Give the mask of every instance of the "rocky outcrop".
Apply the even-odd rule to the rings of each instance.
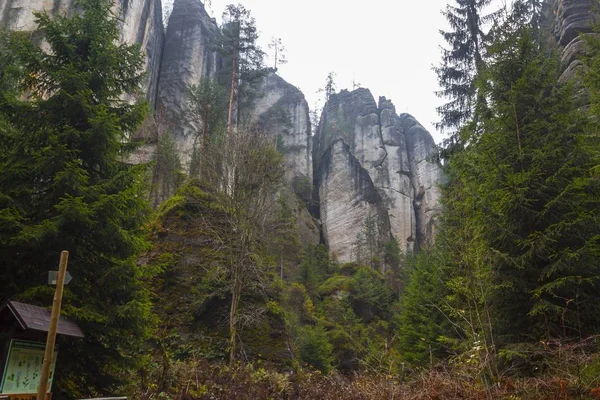
[[[322,223],[323,235],[326,240],[333,258],[341,262],[348,262],[356,260],[358,250],[356,245],[357,239],[365,229],[367,220],[370,219],[375,221],[377,240],[379,244],[389,241],[389,219],[381,197],[369,174],[353,154],[343,138],[336,139],[323,155],[316,174],[316,179],[319,183],[318,188],[320,215]]]
[[[121,17],[121,39],[128,43],[136,43],[140,45],[146,56],[145,70],[147,71],[146,81],[143,88],[149,101],[154,104],[156,97],[164,37],[161,0],[116,0],[114,12]],[[68,14],[73,11],[74,0],[1,0],[0,5],[0,27],[10,30],[29,31],[34,32],[37,28],[33,11],[46,11],[52,15]]]
[[[189,166],[193,148],[196,128],[187,116],[188,104],[188,98],[187,91],[190,85],[197,84],[204,78],[212,78],[216,75],[218,59],[213,47],[218,28],[215,20],[209,16],[203,4],[197,0],[175,0],[168,25],[160,70],[160,84],[158,92],[158,111],[164,114],[167,119],[171,121],[172,133],[178,146],[181,159],[184,166]]]
[[[368,90],[361,88],[352,92],[344,91],[331,96],[325,107],[314,143],[313,154],[316,186],[319,200],[319,209],[324,238],[333,254],[341,261],[354,261],[353,249],[358,238],[364,230],[368,219],[376,220],[378,242],[381,249],[386,240],[396,239],[404,252],[410,252],[417,246],[432,240],[436,217],[439,212],[440,193],[436,183],[440,180],[441,168],[434,158],[436,150],[432,137],[414,118],[407,114],[397,115],[393,103],[381,97],[378,105]]]
[[[406,114],[397,115],[393,103],[382,97],[377,104],[369,91],[361,88],[352,92],[344,91],[330,97],[313,141],[311,130],[308,105],[301,91],[272,72],[260,85],[259,95],[244,115],[245,121],[271,133],[286,162],[286,176],[290,183],[280,193],[295,213],[302,242],[316,244],[323,238],[330,247],[332,254],[341,262],[356,260],[356,243],[371,228],[370,236],[376,239],[376,256],[382,258],[384,244],[395,238],[405,253],[432,239],[438,210],[439,192],[436,185],[440,175],[439,165],[431,159],[436,150],[432,138],[415,119]],[[215,79],[221,62],[214,48],[218,27],[215,20],[210,17],[200,0],[175,0],[165,36],[162,19],[161,0],[115,0],[114,12],[121,16],[121,39],[129,43],[138,43],[145,52],[147,76],[145,84],[148,99],[156,106],[155,124],[167,134],[172,135],[184,168],[189,167],[198,128],[189,116],[188,88],[204,79]],[[0,4],[0,26],[11,30],[36,31],[34,10],[46,10],[52,14],[68,14],[74,11],[74,0],[2,0]],[[580,19],[572,16],[574,8],[563,7],[564,27],[559,29],[561,37],[570,37]],[[156,151],[155,134],[136,155],[136,162],[145,162],[152,159]],[[321,218],[321,227],[315,217]]]
[[[259,91],[261,95],[253,102],[253,108],[250,114],[250,122],[273,136],[279,150],[284,154],[286,162],[286,175],[290,181],[306,180],[308,184],[312,183],[311,131],[308,105],[302,92],[297,88],[290,84],[274,73],[270,73],[264,80]]]
[[[566,46],[578,37],[580,33],[590,32],[595,19],[592,8],[592,0],[555,0],[554,4],[555,26],[554,31],[556,39],[561,46]]]
[[[320,240],[319,225],[306,208],[311,202],[313,177],[312,164],[312,139],[308,105],[303,94],[299,89],[285,81],[275,73],[269,73],[260,85],[258,98],[253,102],[253,106],[249,113],[249,123],[257,127],[273,137],[278,149],[284,156],[286,164],[285,178],[291,185],[294,195],[287,193],[289,188],[285,189],[282,195],[295,214],[298,233],[303,244],[318,244]]]
[[[443,178],[440,165],[436,160],[437,152],[435,143],[430,133],[409,114],[401,114],[399,117],[406,140],[410,166],[410,175],[414,197],[413,201],[417,231],[417,242],[419,246],[431,244],[435,234],[436,220],[441,212],[441,192],[439,186]]]
[[[576,77],[581,70],[583,63],[579,60],[585,51],[585,44],[579,34],[590,32],[596,20],[591,0],[554,0],[552,7],[551,17],[553,21],[554,41],[562,48],[561,63],[563,67],[563,73],[560,78],[563,83]]]
[[[165,36],[162,15],[162,5],[161,0],[120,0],[120,14],[122,18],[121,36],[122,40],[128,43],[135,43],[139,44],[144,52],[146,61],[145,67],[146,75],[144,87],[147,99],[154,105],[156,104],[160,69]]]

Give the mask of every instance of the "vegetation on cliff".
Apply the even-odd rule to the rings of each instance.
[[[376,223],[368,219],[354,246],[355,262],[340,264],[331,258],[327,246],[303,243],[297,230],[298,208],[312,201],[310,179],[295,199],[274,132],[248,124],[241,109],[251,102],[257,78],[264,74],[261,49],[255,48],[256,28],[247,10],[230,6],[219,46],[232,64],[222,70],[228,92],[209,79],[190,88],[187,99],[197,127],[195,152],[190,168],[185,172],[158,110],[143,128],[155,133],[158,144],[151,165],[128,165],[135,142],[131,140],[146,116],[146,104],[122,101],[125,94],[135,94],[141,82],[142,56],[137,47],[119,44],[118,22],[108,0],[80,0],[81,11],[68,18],[37,15],[51,52],[43,52],[21,35],[2,33],[0,43],[0,280],[4,285],[0,296],[48,305],[52,290],[42,284],[47,270],[54,270],[60,250],[69,249],[74,280],[66,291],[64,311],[80,321],[87,335],[83,341],[63,342],[55,398],[70,398],[126,391],[135,398],[255,399],[508,398],[600,398],[599,304],[600,280],[600,122],[600,38],[589,37],[586,74],[580,78],[589,95],[590,107],[579,108],[572,85],[560,82],[560,61],[539,35],[540,2],[519,0],[485,24],[485,0],[458,0],[444,12],[454,31],[443,33],[453,49],[445,52],[438,73],[450,102],[440,109],[443,125],[456,130],[453,143],[442,152],[447,180],[443,187],[443,214],[435,242],[415,254],[401,254],[397,241],[376,242]],[[327,94],[335,89],[330,73]],[[158,207],[152,212],[148,198]]]

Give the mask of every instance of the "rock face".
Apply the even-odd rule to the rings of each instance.
[[[279,150],[284,154],[286,162],[286,176],[291,181],[305,180],[312,183],[312,158],[311,154],[312,140],[308,105],[302,92],[297,88],[290,84],[274,73],[270,73],[264,80],[260,89],[261,96],[254,103],[254,107],[250,114],[250,123],[256,125],[274,136]]]
[[[178,145],[181,159],[184,166],[188,166],[193,150],[195,128],[186,116],[188,107],[187,89],[190,85],[199,83],[202,78],[212,78],[216,75],[218,61],[216,53],[212,48],[218,29],[216,21],[209,16],[203,4],[197,0],[175,0],[168,25],[160,71],[160,83],[158,93],[158,110],[165,113],[166,118],[171,121],[175,140]]]
[[[293,190],[287,187],[282,194],[296,215],[298,233],[302,242],[306,244],[318,244],[320,240],[319,226],[315,219],[311,216],[307,208],[311,203],[313,178],[312,163],[312,139],[308,105],[302,92],[274,73],[270,73],[263,81],[259,90],[260,95],[253,103],[253,107],[249,114],[249,123],[271,135],[279,150],[283,153],[286,163],[285,175]]]
[[[433,239],[434,221],[439,212],[440,191],[436,185],[441,176],[440,166],[432,158],[436,153],[435,145],[431,136],[412,116],[405,114],[398,116],[392,103],[382,97],[377,105],[369,90],[361,88],[352,92],[344,91],[331,96],[324,109],[314,144],[313,154],[315,183],[324,238],[334,256],[341,262],[354,261],[358,239],[364,233],[369,221],[375,221],[377,241],[381,253],[384,243],[392,238],[397,240],[403,252],[409,252]]]
[[[156,104],[160,68],[164,43],[164,29],[162,15],[162,7],[161,0],[119,0],[120,8],[123,19],[123,24],[121,30],[121,37],[123,41],[130,43],[138,43],[144,52],[146,57],[146,62],[145,69],[147,73],[146,80],[144,87],[147,99],[154,105]]]
[[[357,239],[366,227],[366,221],[370,219],[374,221],[376,227],[375,232],[377,243],[382,243],[389,239],[389,218],[382,199],[369,174],[350,150],[344,139],[340,138],[335,140],[323,155],[317,173],[320,214],[322,223],[323,235],[329,246],[333,258],[341,262],[349,262],[357,259],[359,250],[356,245]]]
[[[429,159],[436,153],[432,138],[416,120],[407,114],[397,115],[393,104],[382,97],[377,104],[368,90],[343,91],[330,98],[323,112],[317,135],[312,138],[308,105],[301,91],[272,72],[264,80],[245,122],[259,127],[270,133],[286,159],[286,176],[290,183],[281,193],[296,214],[302,243],[318,244],[323,238],[337,259],[342,262],[356,260],[358,238],[370,229],[370,240],[374,238],[377,256],[382,256],[384,244],[395,238],[405,253],[431,240],[438,211],[439,192],[436,186],[440,176],[440,166]],[[219,28],[200,0],[175,0],[165,36],[163,27],[161,0],[115,0],[114,12],[121,16],[121,39],[129,43],[138,43],[146,54],[147,79],[145,85],[148,99],[155,105],[157,116],[169,126],[165,131],[173,135],[183,166],[188,167],[192,155],[197,128],[188,116],[188,86],[200,83],[203,78],[215,79],[221,62],[213,47]],[[0,27],[13,30],[36,31],[34,11],[46,10],[53,15],[72,13],[74,0],[0,0]],[[577,16],[580,8],[563,6],[561,27],[556,29],[563,41],[571,38],[583,20]],[[140,161],[150,161],[156,147],[155,143],[149,142],[137,155]],[[315,217],[321,217],[321,227]]]
[[[554,4],[555,26],[554,30],[556,39],[562,46],[566,46],[578,37],[580,33],[590,31],[595,20],[592,10],[592,0],[555,0]]]
[[[553,0],[551,17],[553,21],[554,30],[554,38],[557,44],[562,48],[561,61],[564,71],[560,79],[564,82],[574,78],[583,66],[583,64],[580,59],[585,50],[584,42],[579,35],[591,31],[596,19],[593,9],[592,0]]]
[[[145,68],[148,73],[143,88],[149,101],[154,104],[156,98],[164,38],[164,29],[162,19],[162,9],[161,0],[116,0],[114,12],[119,15],[122,20],[121,33],[122,40],[128,43],[138,43],[146,55],[146,63]],[[73,0],[1,0],[0,5],[0,27],[10,30],[33,31],[37,28],[33,12],[46,10],[50,15],[68,14],[73,11]]]

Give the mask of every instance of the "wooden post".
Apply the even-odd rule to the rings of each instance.
[[[53,304],[44,357],[37,397],[37,400],[45,400],[48,389],[48,380],[54,352],[55,342],[62,301],[64,284],[66,274],[69,252],[67,251],[62,251],[61,255],[56,288],[53,301]]]

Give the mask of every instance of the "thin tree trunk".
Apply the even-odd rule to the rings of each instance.
[[[228,115],[227,130],[228,134],[231,133],[232,126],[233,112],[233,107],[235,99],[236,80],[237,74],[238,53],[239,43],[239,29],[238,27],[237,37],[235,41],[234,46],[232,58],[232,71],[231,80],[230,95]]]
[[[203,149],[205,150],[207,147],[207,126],[206,117],[204,122],[203,120],[203,127],[202,131],[203,141]]]
[[[237,320],[241,288],[239,272],[239,265],[236,265],[234,268],[232,291],[232,299],[230,313],[230,347],[229,362],[230,366],[233,366],[236,360],[237,344]],[[238,264],[240,260],[236,260],[236,264]]]

